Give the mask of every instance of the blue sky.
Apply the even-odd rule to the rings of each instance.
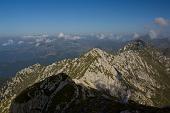
[[[142,32],[145,25],[152,24],[153,18],[162,17],[168,19],[170,18],[170,0],[0,0],[0,35],[9,34],[21,34],[36,33],[45,32],[49,33],[64,32]]]

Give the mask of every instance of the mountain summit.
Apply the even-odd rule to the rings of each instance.
[[[66,59],[52,64],[48,66],[43,66],[39,64],[36,64],[20,71],[16,75],[16,76],[3,87],[0,93],[0,97],[1,101],[0,106],[0,110],[4,113],[9,113],[9,110],[11,103],[15,97],[30,86],[32,86],[54,75],[61,73],[65,73],[78,85],[82,85],[87,88],[91,88],[101,92],[105,92],[109,96],[117,98],[119,102],[126,104],[130,100],[131,100],[137,103],[149,106],[156,106],[158,107],[170,104],[170,71],[170,59],[164,56],[156,49],[149,46],[140,40],[137,40],[128,44],[123,48],[123,51],[121,51],[115,55],[106,52],[97,48],[91,50],[78,58],[72,59]]]
[[[134,40],[130,42],[125,46],[124,47],[123,49],[124,51],[129,50],[139,50],[145,48],[147,45],[144,41],[140,39],[135,39],[137,40]]]

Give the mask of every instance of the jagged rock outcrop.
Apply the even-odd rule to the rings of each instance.
[[[83,86],[92,88],[100,91],[104,91],[103,90],[112,96],[117,97],[121,102],[126,103],[129,99],[141,104],[153,106],[160,106],[169,105],[170,103],[170,59],[164,56],[157,50],[141,41],[138,40],[127,45],[115,55],[110,54],[96,48],[93,49],[78,58],[72,59],[67,59],[57,62],[45,67],[37,64],[28,68],[24,69],[17,73],[17,76],[15,77],[9,82],[6,85],[0,92],[0,97],[1,101],[0,106],[0,110],[4,113],[8,113],[9,108],[12,100],[22,91],[28,87],[45,79],[49,77],[57,74],[62,72],[67,74],[78,84],[83,84]]]
[[[36,65],[31,66],[20,71],[16,74],[16,76],[6,83],[7,84],[3,87],[2,88],[0,92],[0,109],[1,113],[8,113],[9,111],[9,109],[11,102],[16,96],[18,94],[23,90],[30,86],[31,84],[32,86],[39,75],[40,77],[44,69],[44,67],[39,64],[34,64]]]
[[[147,45],[145,42],[139,39],[137,39],[135,40],[130,42],[125,46],[124,47],[123,49],[122,47],[123,51],[135,50],[139,50],[144,49]]]
[[[115,98],[115,99],[109,95],[105,93],[91,88],[85,87],[81,85],[75,84],[70,77],[63,73],[60,74],[51,76],[40,82],[35,84],[34,85],[29,87],[20,93],[13,101],[11,105],[10,112],[11,113],[89,113],[93,112],[100,113],[134,113],[168,113],[169,108],[159,109],[161,108],[151,107],[145,106],[137,104],[133,102],[132,101],[127,104],[126,105],[121,103]]]

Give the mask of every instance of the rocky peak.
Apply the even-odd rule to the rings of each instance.
[[[144,49],[148,46],[144,42],[140,40],[135,40],[137,41],[131,42],[125,46],[125,51],[121,52],[116,55],[109,54],[102,50],[95,48],[83,55],[79,58],[72,59],[68,59],[54,63],[50,65],[45,67],[39,65],[30,67],[22,70],[21,72],[18,72],[16,77],[10,81],[3,92],[0,92],[0,97],[3,98],[0,104],[0,110],[4,113],[8,113],[9,107],[12,100],[22,91],[28,87],[45,80],[49,77],[57,75],[59,73],[65,73],[71,77],[77,84],[81,84],[86,87],[94,89],[100,91],[104,91],[115,97],[119,98],[119,101],[127,102],[127,98],[141,104],[148,105],[156,106],[165,105],[170,103],[170,96],[166,94],[170,94],[170,85],[169,81],[170,79],[167,66],[170,66],[167,59],[165,63],[163,60],[159,61],[160,57],[154,57],[156,56],[160,56],[159,52],[154,49]],[[156,55],[152,53],[158,54]]]
[[[123,49],[124,51],[135,50],[140,50],[146,47],[147,45],[144,41],[140,39],[135,39],[137,40],[134,40],[130,42],[126,45],[125,45]]]
[[[98,48],[94,48],[90,50],[90,51],[83,55],[84,56],[86,57],[87,56],[100,57],[102,57],[106,55],[107,53],[104,51]]]
[[[88,52],[91,53],[95,53],[93,52],[101,53],[104,51],[98,48],[93,48]]]
[[[18,94],[26,88],[35,83],[36,79],[40,76],[41,73],[41,76],[44,69],[44,67],[39,64],[35,64],[31,66],[30,66],[27,68],[20,70],[22,71],[17,72],[15,77],[14,77],[5,84],[0,90],[0,102],[1,100],[0,107],[0,111],[3,113],[8,113],[8,112],[12,99]]]
[[[44,67],[43,66],[37,63],[38,64],[35,64],[26,68],[23,69],[16,74],[19,75],[26,73],[29,74],[40,68]]]

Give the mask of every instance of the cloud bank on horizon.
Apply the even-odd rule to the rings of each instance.
[[[2,46],[6,46],[14,44],[14,41],[11,39],[8,40],[8,41],[2,44]]]
[[[170,36],[170,19],[169,19],[162,17],[157,17],[153,20],[153,24],[157,26],[157,28],[154,28],[152,24],[152,26],[150,26],[149,31],[148,33],[151,39],[160,38],[161,36],[168,37]]]
[[[169,24],[169,20],[166,19],[162,17],[157,17],[159,18],[155,18],[154,23],[160,26],[168,26]]]

